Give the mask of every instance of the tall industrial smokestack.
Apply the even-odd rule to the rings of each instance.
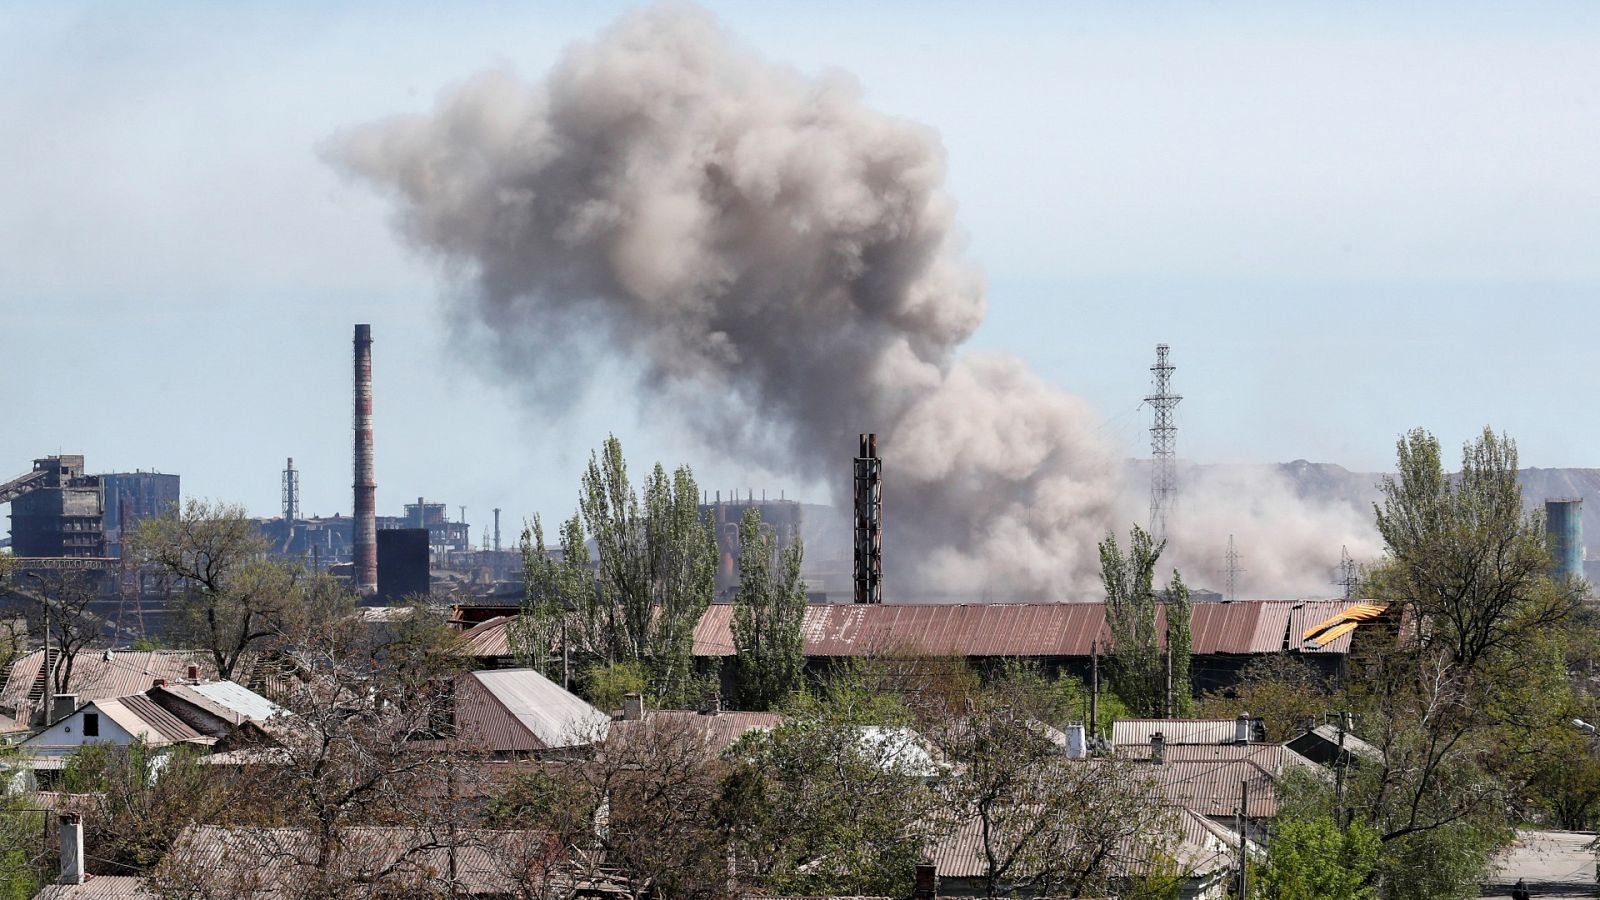
[[[356,324],[354,332],[354,497],[353,510],[354,522],[353,555],[355,583],[362,594],[371,594],[377,591],[377,569],[374,466],[373,457],[371,328],[369,324]]]
[[[881,481],[882,465],[877,453],[877,434],[865,433],[859,436],[859,453],[854,462],[855,482],[855,538],[854,563],[855,603],[882,603],[882,490]]]

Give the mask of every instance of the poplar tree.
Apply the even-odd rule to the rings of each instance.
[[[803,553],[803,543],[797,538],[786,547],[776,547],[771,530],[763,528],[758,508],[748,509],[740,525],[740,583],[735,600],[732,624],[738,680],[738,704],[745,709],[764,710],[776,705],[801,687],[804,665],[802,629],[806,610],[805,586],[800,575]]]
[[[1158,599],[1154,586],[1154,571],[1166,542],[1155,542],[1149,533],[1134,525],[1126,555],[1111,532],[1099,546],[1103,585],[1107,596],[1106,617],[1112,640],[1110,678],[1113,689],[1136,716],[1153,717],[1163,713],[1166,688],[1166,661],[1157,622]],[[1172,651],[1174,714],[1189,707],[1190,636],[1189,593],[1176,570],[1164,594],[1168,600],[1167,623]]]

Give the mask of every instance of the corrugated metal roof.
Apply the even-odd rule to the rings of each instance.
[[[97,701],[93,704],[99,711],[134,736],[152,745],[194,741],[210,740],[192,728],[142,693],[128,696]]]
[[[441,826],[437,829],[364,826],[339,829],[335,869],[353,875],[394,869],[385,886],[389,889],[409,888],[422,897],[445,894],[511,896],[518,893],[519,876],[525,876],[532,861],[549,858],[550,835],[537,831],[495,831]],[[287,828],[252,829],[193,824],[184,829],[158,870],[205,873],[213,889],[232,890],[235,896],[259,897],[300,896],[311,875],[326,877],[328,873],[314,873],[315,842],[306,830]],[[445,880],[452,871],[456,877],[453,889]]]
[[[158,895],[144,889],[144,878],[132,876],[90,875],[85,876],[85,883],[78,885],[51,884],[44,887],[34,896],[36,900],[154,900]]]
[[[482,686],[492,700],[538,743],[536,747],[512,746],[522,743],[516,739],[506,742],[506,749],[547,749],[583,745],[604,737],[610,722],[610,716],[531,669],[505,669],[470,673],[467,677]],[[468,719],[483,696],[474,692],[457,694],[457,724],[465,731],[468,727]],[[491,727],[474,735],[477,740],[492,740],[497,736],[504,736],[505,727]],[[481,720],[483,725],[498,726],[492,717],[484,716]]]
[[[1170,760],[1161,765],[1149,764],[1149,771],[1157,781],[1157,789],[1166,802],[1185,807],[1207,816],[1231,816],[1237,814],[1241,798],[1241,782],[1249,784],[1249,801],[1245,814],[1251,818],[1270,818],[1277,814],[1277,791],[1271,774],[1252,761],[1244,760],[1218,762]]]
[[[187,697],[192,693],[210,701],[214,704],[235,714],[235,724],[244,720],[264,720],[275,715],[285,714],[286,710],[264,697],[233,681],[225,680],[204,682],[197,684],[169,685],[166,689],[182,697]]]
[[[1389,604],[1377,601],[1364,600],[1359,602],[1339,601],[1323,604],[1317,609],[1307,608],[1305,619],[1296,623],[1296,634],[1308,648],[1325,652],[1347,652],[1351,634],[1359,624],[1377,619],[1387,611]],[[1333,650],[1338,645],[1342,650]],[[1306,624],[1313,621],[1317,624]]]
[[[1060,603],[809,605],[802,631],[808,657],[889,656],[903,654],[984,657],[1039,656],[1088,657],[1096,640],[1103,654],[1112,647],[1103,602]],[[1344,608],[1345,601],[1258,600],[1194,604],[1191,615],[1192,652],[1199,655],[1275,653],[1285,651],[1342,653],[1348,650],[1348,640],[1317,648],[1301,642],[1299,625],[1331,607]],[[701,657],[734,656],[731,627],[733,606],[719,603],[706,609],[694,631],[694,654]],[[1164,634],[1165,609],[1157,609],[1157,634]]]
[[[140,693],[150,688],[156,679],[180,680],[186,677],[189,665],[198,665],[202,677],[215,677],[215,669],[208,653],[201,651],[116,651],[84,652],[76,657],[66,693],[77,694],[80,703]],[[19,710],[33,710],[27,698],[42,668],[43,650],[38,650],[25,655],[13,664],[5,686],[0,691],[0,707],[19,711],[18,718],[27,719]]]
[[[641,738],[657,729],[687,728],[700,732],[706,749],[710,754],[719,754],[750,730],[770,730],[785,721],[783,715],[761,712],[723,712],[715,714],[704,714],[691,711],[654,710],[646,712],[643,720],[618,720],[610,723],[609,740],[625,742]]]
[[[1089,656],[1094,639],[1106,647],[1103,604],[1093,603],[1010,604],[832,604],[808,606],[802,630],[807,656],[829,657],[908,654],[996,657],[1021,656]],[[696,656],[733,656],[731,605],[714,605],[708,608],[694,631]]]
[[[509,642],[508,627],[513,618],[508,616],[498,616],[475,625],[462,632],[459,637],[465,654],[477,658],[505,658],[513,655]]]
[[[1218,744],[1234,741],[1237,736],[1237,719],[1125,719],[1114,721],[1112,729],[1112,743],[1116,745],[1137,745],[1148,746],[1153,735],[1159,731],[1168,745],[1181,744]]]
[[[1249,744],[1175,744],[1165,747],[1165,758],[1171,762],[1231,762],[1248,761],[1254,763],[1277,778],[1289,770],[1304,770],[1315,774],[1327,771],[1314,762],[1282,744],[1253,743]],[[1116,750],[1117,756],[1129,759],[1148,760],[1150,751],[1149,744],[1119,745]]]
[[[1114,877],[1131,877],[1148,874],[1170,857],[1190,876],[1202,876],[1231,868],[1239,839],[1236,833],[1212,822],[1193,810],[1176,808],[1171,816],[1172,833],[1164,836],[1142,833],[1123,837],[1109,855],[1108,864]],[[941,878],[986,878],[988,865],[983,846],[980,820],[974,817],[928,848],[928,856]]]

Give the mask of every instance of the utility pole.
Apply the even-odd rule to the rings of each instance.
[[[1249,781],[1241,779],[1241,799],[1236,824],[1240,838],[1239,851],[1239,862],[1238,897],[1242,900],[1248,897],[1248,878],[1247,871],[1248,863],[1247,848],[1248,842],[1245,825],[1247,808],[1249,800]]]
[[[1151,430],[1152,470],[1149,531],[1156,542],[1164,540],[1167,535],[1168,518],[1176,498],[1175,445],[1177,429],[1174,412],[1183,396],[1171,392],[1171,377],[1176,368],[1168,362],[1168,344],[1157,344],[1157,363],[1149,368],[1152,374],[1152,391],[1145,399],[1154,413]]]
[[[1099,671],[1098,666],[1098,646],[1097,639],[1093,639],[1091,646],[1091,696],[1090,717],[1091,735],[1099,737],[1098,726]]]
[[[1174,718],[1176,713],[1174,692],[1173,673],[1172,630],[1168,623],[1165,634],[1165,684],[1164,699],[1165,718]]]

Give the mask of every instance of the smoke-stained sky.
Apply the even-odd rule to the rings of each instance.
[[[842,68],[862,83],[868,104],[938,131],[968,256],[988,277],[989,316],[971,344],[1021,355],[1040,375],[1092,401],[1113,438],[1143,453],[1141,398],[1153,343],[1172,343],[1181,391],[1179,453],[1203,460],[1327,460],[1369,470],[1386,466],[1398,431],[1420,423],[1454,443],[1487,421],[1512,432],[1530,465],[1589,465],[1600,427],[1580,413],[1593,358],[1600,237],[1600,69],[1595,8],[1580,4],[1365,6],[1022,5],[986,9],[917,5],[711,5],[744,43],[809,75]],[[189,490],[273,510],[282,456],[296,456],[311,512],[348,506],[348,324],[371,320],[377,337],[380,509],[420,494],[482,510],[564,512],[582,456],[612,428],[642,457],[691,460],[711,486],[815,488],[727,461],[695,458],[693,444],[610,401],[631,373],[602,371],[574,419],[535,421],[453,355],[436,306],[436,275],[393,244],[381,200],[342,182],[315,157],[317,143],[343,124],[431,107],[440,91],[494,64],[537,80],[570,42],[592,36],[622,11],[612,6],[479,5],[446,10],[258,6],[41,4],[0,8],[0,276],[8,413],[0,434],[0,469],[21,469],[38,453],[85,451],[95,467],[179,470]]]

